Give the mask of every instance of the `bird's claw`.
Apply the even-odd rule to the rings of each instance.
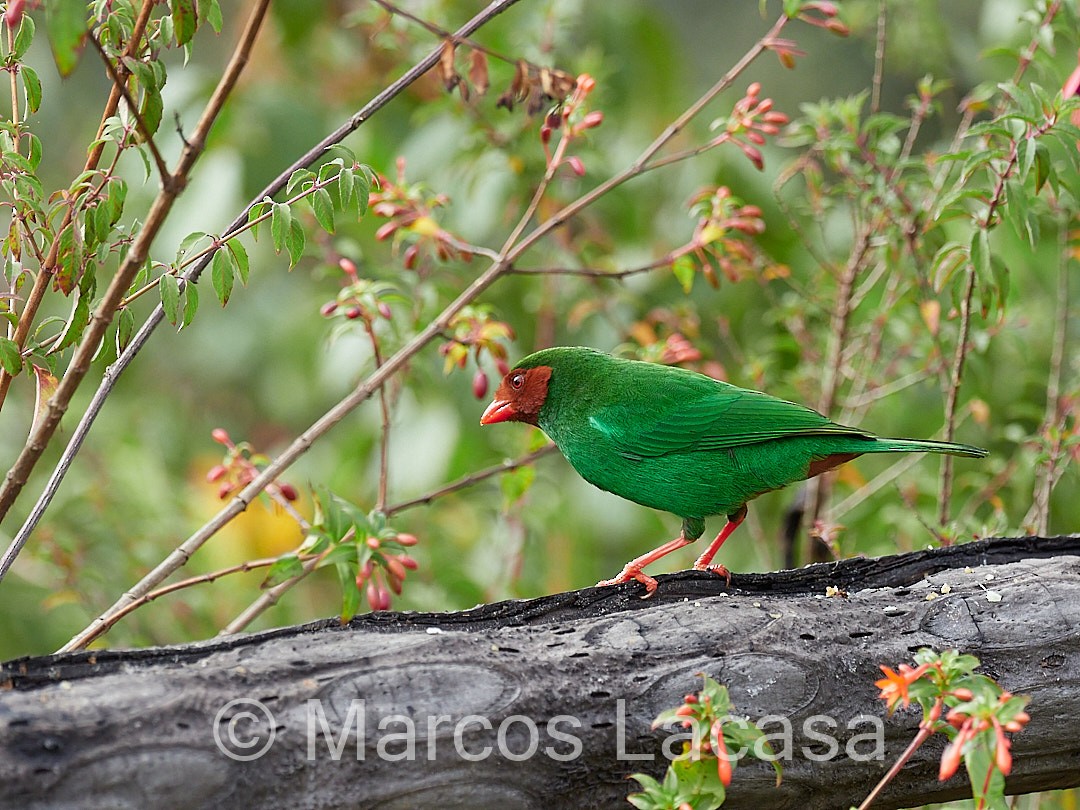
[[[731,574],[727,567],[721,564],[713,565],[703,564],[705,565],[694,564],[694,570],[703,571],[709,571],[722,577],[725,579],[727,586],[731,586]]]
[[[639,568],[632,568],[628,566],[614,578],[598,582],[597,587],[607,586],[621,584],[633,580],[639,582],[645,586],[647,592],[640,598],[645,599],[651,597],[657,588],[657,581],[653,578],[645,573]]]

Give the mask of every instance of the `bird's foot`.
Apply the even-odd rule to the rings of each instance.
[[[711,565],[707,563],[702,563],[700,560],[693,565],[694,570],[703,571],[709,571],[723,577],[730,588],[731,582],[731,574],[727,567],[721,564]]]
[[[607,586],[621,584],[633,580],[639,582],[645,586],[646,592],[641,598],[645,599],[651,597],[657,588],[658,584],[656,580],[647,574],[640,568],[628,565],[614,578],[598,582],[597,587]]]

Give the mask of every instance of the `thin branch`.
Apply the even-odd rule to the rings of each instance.
[[[135,610],[163,596],[201,584],[211,583],[226,576],[238,573],[244,573],[273,565],[288,556],[295,555],[295,551],[285,555],[248,561],[211,572],[194,576],[177,582],[162,586],[150,592],[128,605],[114,617],[114,622],[119,621]],[[312,561],[318,562],[326,553],[317,555],[300,555],[299,558],[303,564]]]
[[[1056,473],[1063,454],[1062,438],[1066,416],[1060,396],[1069,320],[1069,269],[1068,221],[1063,217],[1059,233],[1059,257],[1056,299],[1057,305],[1054,322],[1054,336],[1046,392],[1045,414],[1040,432],[1049,443],[1046,460],[1040,467],[1037,474],[1032,506],[1024,521],[1025,525],[1032,525],[1037,533],[1046,534],[1049,526],[1050,508],[1050,499],[1056,479]]]
[[[874,114],[880,111],[881,91],[884,73],[887,25],[887,0],[879,0],[875,53],[875,64],[872,82],[872,92],[870,108],[871,113]]]
[[[166,187],[173,179],[166,162],[160,152],[154,139],[153,135],[140,112],[137,101],[132,95],[125,79],[120,74],[93,31],[88,33],[87,38],[103,61],[106,71],[127,104],[129,111],[135,122],[135,126],[151,154],[158,172],[160,181]]]
[[[300,582],[317,569],[322,560],[333,550],[334,545],[319,554],[309,557],[302,562],[301,572],[267,589],[244,610],[218,633],[219,637],[241,632],[256,618],[279,601],[281,596]]]
[[[382,510],[388,517],[402,511],[419,506],[426,506],[441,497],[472,486],[491,477],[527,466],[539,459],[552,453],[557,447],[550,443],[515,459],[507,459],[502,462],[466,475],[415,498],[387,506]]]

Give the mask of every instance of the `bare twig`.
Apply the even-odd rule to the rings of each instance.
[[[474,485],[491,477],[530,465],[538,459],[550,454],[556,449],[556,445],[550,443],[515,459],[510,459],[466,475],[456,480],[410,500],[389,505],[382,511],[388,516],[417,506],[428,505],[438,498]]]
[[[117,67],[109,58],[96,35],[91,30],[86,37],[101,58],[109,76],[127,104],[129,111],[135,122],[136,127],[152,157],[158,172],[160,181],[166,188],[174,179],[164,159],[159,150],[151,132],[139,110],[138,103],[131,93],[127,85],[126,78],[120,74]]]
[[[120,620],[133,611],[163,596],[201,584],[211,583],[226,576],[238,573],[244,573],[273,565],[288,556],[295,555],[294,551],[286,555],[252,560],[204,574],[197,575],[177,582],[162,586],[148,593],[139,599],[131,603],[115,616],[114,622]],[[298,555],[302,565],[312,561],[317,563],[326,553],[317,555]]]
[[[880,109],[881,91],[884,73],[887,24],[887,0],[879,0],[875,54],[875,64],[872,85],[872,93],[870,107],[871,113],[877,113]]]
[[[1056,474],[1063,454],[1062,433],[1065,426],[1065,414],[1061,399],[1061,388],[1069,319],[1069,277],[1068,220],[1062,221],[1059,230],[1059,257],[1057,287],[1057,307],[1054,322],[1054,336],[1046,392],[1045,413],[1040,433],[1049,444],[1046,459],[1037,472],[1032,506],[1023,524],[1032,526],[1035,532],[1045,535],[1049,529],[1050,499],[1057,478]]]

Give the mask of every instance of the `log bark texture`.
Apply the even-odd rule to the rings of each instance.
[[[764,727],[783,759],[783,783],[777,788],[771,766],[746,760],[736,770],[726,808],[846,808],[860,801],[914,735],[919,717],[911,710],[883,719],[879,751],[874,723],[861,715],[883,718],[877,691],[878,665],[905,662],[921,647],[954,648],[979,656],[984,671],[1015,693],[1030,695],[1030,725],[1015,737],[1009,792],[1080,786],[1080,537],[996,539],[875,559],[853,559],[777,573],[734,575],[729,590],[720,577],[692,572],[664,576],[654,598],[642,601],[637,583],[494,604],[443,614],[384,613],[361,616],[345,627],[331,621],[174,647],[90,652],[16,660],[0,665],[0,807],[161,808],[617,808],[636,786],[626,775],[641,770],[660,777],[667,765],[663,750],[679,750],[673,733],[649,728],[653,717],[699,687],[702,671],[729,686],[736,710],[755,719],[774,714],[791,724],[790,741],[779,718]],[[945,741],[931,738],[874,807],[904,807],[970,795],[963,771],[945,784],[937,781],[937,762]]]

